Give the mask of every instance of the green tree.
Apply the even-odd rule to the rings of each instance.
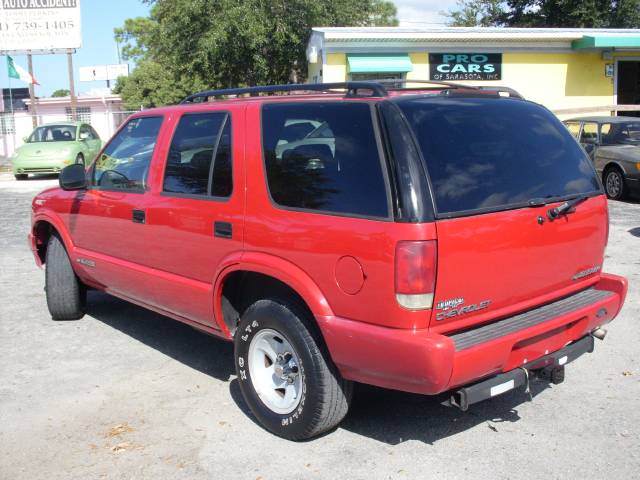
[[[70,90],[66,89],[56,89],[51,95],[51,97],[65,97],[70,96]]]
[[[123,44],[123,57],[138,61],[138,66],[131,76],[118,81],[116,91],[121,93],[127,106],[152,106],[172,103],[187,93],[202,89],[301,81],[307,76],[305,50],[313,26],[352,26],[397,25],[395,5],[385,0],[174,0],[155,0],[148,18],[128,19],[123,27],[115,30],[116,41]]]
[[[456,9],[443,13],[449,17],[448,26],[471,27],[478,26],[487,27],[500,25],[502,15],[504,14],[503,2],[500,0],[457,0]]]
[[[640,0],[509,0],[505,1],[485,0],[458,0],[457,9],[447,12],[451,25],[460,26],[497,26],[520,27],[562,27],[585,28],[640,28]]]

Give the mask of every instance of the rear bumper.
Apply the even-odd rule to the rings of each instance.
[[[562,310],[557,315],[538,323],[524,322],[521,329],[505,329],[504,334],[488,336],[488,340],[465,345],[462,350],[453,335],[443,335],[424,330],[407,330],[391,329],[335,317],[317,317],[332,358],[344,377],[352,380],[388,388],[424,394],[435,394],[519,367],[533,368],[533,364],[541,358],[563,348],[588,334],[597,327],[610,322],[618,314],[626,296],[627,281],[622,277],[602,273],[601,279],[591,288],[605,294],[592,296],[593,301],[587,304],[577,303],[575,308]]]

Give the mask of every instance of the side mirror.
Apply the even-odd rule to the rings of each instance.
[[[81,190],[86,188],[87,186],[86,174],[84,165],[80,164],[72,164],[62,169],[59,175],[59,184],[62,189],[70,191],[73,190]]]
[[[27,143],[29,138],[30,137],[26,136],[22,138],[23,142],[26,143]]]
[[[87,133],[81,133],[79,138],[81,139],[79,140],[87,140],[89,138],[89,134]]]

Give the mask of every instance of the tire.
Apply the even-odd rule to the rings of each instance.
[[[54,234],[49,239],[46,253],[45,270],[45,290],[48,309],[53,320],[77,320],[84,316],[86,309],[86,288],[76,276],[67,253],[62,242],[58,236]]]
[[[86,167],[84,157],[82,153],[80,153],[76,156],[75,163],[77,164],[81,164]]]
[[[17,181],[23,181],[28,179],[28,174],[15,174],[14,176]]]
[[[347,414],[353,390],[353,383],[343,379],[330,359],[305,310],[293,301],[276,299],[264,299],[256,302],[244,312],[235,335],[235,363],[240,389],[247,404],[261,425],[278,436],[291,440],[305,440],[321,434],[337,426]],[[270,356],[259,348],[263,341],[278,343],[276,337],[282,340],[279,354],[285,358],[273,358],[272,365],[274,374],[268,375]],[[269,382],[282,381],[281,372],[286,366],[289,370],[285,387],[274,394],[273,385],[265,387]],[[297,390],[299,395],[295,396],[289,392]],[[287,356],[288,346],[293,347]],[[260,395],[255,389],[259,385]],[[277,353],[271,350],[271,356]]]
[[[626,188],[623,174],[617,167],[611,167],[604,171],[603,180],[606,194],[609,199],[618,200],[623,200],[626,196]]]

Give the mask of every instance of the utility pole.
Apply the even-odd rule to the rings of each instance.
[[[37,114],[37,108],[34,88],[34,84],[29,84],[29,91],[31,108],[32,118],[32,122],[33,128],[38,127]],[[27,55],[28,65],[28,71],[32,78],[34,78],[33,67],[32,55],[31,55],[30,50]]]
[[[76,105],[77,101],[75,91],[74,73],[73,66],[73,60],[72,56],[73,52],[73,49],[68,49],[67,54],[68,71],[69,81],[69,85],[71,105],[71,117],[72,121],[77,121],[76,109]]]

